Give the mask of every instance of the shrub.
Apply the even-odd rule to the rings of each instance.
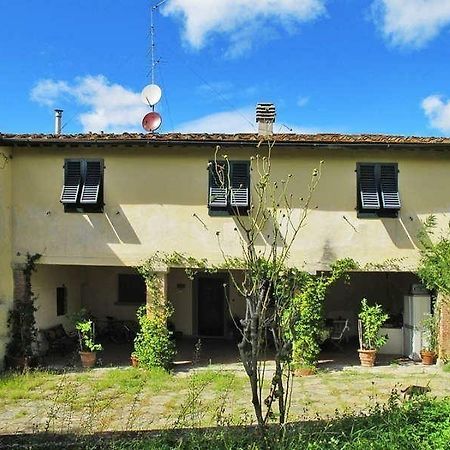
[[[172,332],[168,330],[166,322],[160,320],[160,317],[148,315],[146,306],[142,306],[138,309],[137,314],[139,325],[139,331],[134,341],[134,354],[138,359],[140,366],[145,368],[160,367],[168,369],[172,363],[175,353],[175,347],[174,343],[171,339]]]
[[[434,237],[434,230],[437,225],[437,221],[436,216],[430,215],[425,221],[421,230],[418,236],[422,246],[420,250],[421,258],[417,273],[424,284],[429,290],[435,290],[444,294],[450,294],[450,237],[449,239],[450,225],[446,232],[435,238]]]

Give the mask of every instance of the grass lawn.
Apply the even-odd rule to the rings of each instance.
[[[63,433],[72,432],[83,433],[202,427],[213,427],[217,425],[249,425],[253,423],[253,413],[251,408],[247,378],[242,372],[228,372],[224,370],[203,370],[188,374],[171,374],[158,370],[147,371],[140,369],[99,369],[61,374],[38,371],[22,375],[7,374],[0,377],[0,434],[48,432]],[[406,371],[401,368],[392,367],[363,370],[357,369],[334,372],[323,372],[313,376],[294,379],[290,419],[292,422],[335,418],[336,410],[346,414],[363,412],[386,402],[394,388],[398,390],[409,385],[429,385],[431,389],[430,397],[442,398],[450,395],[450,374],[444,370],[420,368],[414,371]]]

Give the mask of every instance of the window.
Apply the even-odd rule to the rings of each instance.
[[[118,303],[135,304],[142,304],[146,303],[146,287],[144,279],[138,274],[118,274]]]
[[[250,203],[250,166],[248,161],[210,161],[209,166],[208,206],[211,214],[219,214],[223,215],[234,214],[247,214]]]
[[[398,187],[398,167],[396,163],[357,163],[358,217],[368,217],[372,216],[385,217],[397,217],[401,205]]]
[[[65,160],[64,169],[64,184],[62,189],[60,201],[63,203],[66,212],[102,212],[104,204],[103,201],[103,160]]]
[[[61,287],[57,287],[56,290],[56,304],[57,316],[62,316],[66,314],[67,312],[67,290],[66,288],[63,284]]]

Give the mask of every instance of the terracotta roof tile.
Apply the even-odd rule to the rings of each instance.
[[[55,135],[51,134],[0,134],[0,144],[19,144],[28,143],[32,144],[69,143],[125,143],[137,142],[146,143],[157,142],[166,143],[170,142],[177,143],[237,143],[241,144],[258,142],[262,139],[260,135],[247,133],[237,134],[176,133],[158,134],[130,133],[116,134],[96,133]],[[286,134],[275,134],[269,139],[281,143],[292,144],[331,145],[355,145],[359,144],[384,145],[417,145],[421,146],[436,145],[450,145],[450,137],[427,137],[372,134],[298,134],[288,133]]]

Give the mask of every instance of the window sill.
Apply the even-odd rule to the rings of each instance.
[[[103,204],[102,206],[98,205],[98,206],[83,207],[68,205],[64,205],[64,212],[67,213],[74,213],[83,214],[98,213],[100,214],[104,212]]]
[[[237,216],[248,216],[248,213],[247,208],[240,210],[238,210],[230,208],[213,208],[209,207],[208,210],[208,215],[212,217]]]
[[[357,218],[364,219],[370,219],[387,218],[391,218],[396,219],[399,215],[399,211],[397,210],[382,210],[378,211],[358,211],[357,214]]]

